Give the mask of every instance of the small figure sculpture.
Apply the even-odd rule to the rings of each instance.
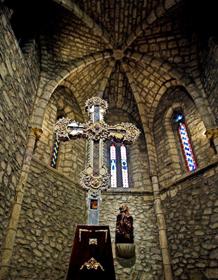
[[[116,225],[116,233],[115,242],[118,243],[132,243],[134,242],[133,229],[133,217],[130,215],[128,206],[127,205],[123,205],[119,208],[120,212],[117,216]]]

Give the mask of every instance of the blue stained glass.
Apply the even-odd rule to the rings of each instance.
[[[185,160],[189,171],[193,171],[196,170],[197,166],[192,149],[187,131],[185,123],[181,122],[179,122],[178,130],[181,142],[181,144]],[[184,122],[184,117],[180,120],[183,120]]]
[[[127,170],[127,166],[123,166],[123,170]]]
[[[113,172],[116,168],[116,160],[111,160],[111,170],[113,170]]]
[[[184,118],[182,114],[181,113],[177,113],[174,118],[175,122],[181,122]]]

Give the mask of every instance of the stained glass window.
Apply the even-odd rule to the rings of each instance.
[[[110,160],[111,176],[111,186],[112,188],[116,188],[117,186],[117,174],[116,157],[116,148],[114,144],[113,143],[110,147]]]
[[[127,153],[127,151],[125,145],[115,144],[114,143],[110,145],[110,162],[111,182],[111,187],[114,188],[120,187],[127,188],[129,187],[128,172]]]
[[[52,153],[51,160],[51,167],[56,168],[57,166],[58,155],[60,144],[60,142],[56,136],[55,137]]]
[[[129,187],[128,178],[128,174],[127,157],[126,148],[123,144],[120,148],[121,156],[121,160],[122,174],[122,178],[123,188],[127,188]]]
[[[188,171],[193,171],[197,169],[197,165],[193,151],[190,138],[188,134],[187,126],[186,125],[184,116],[181,112],[179,113],[175,113],[173,118],[175,123],[177,124],[178,133],[180,141],[183,154]]]

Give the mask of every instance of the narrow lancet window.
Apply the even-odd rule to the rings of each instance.
[[[186,125],[184,115],[181,113],[175,113],[173,118],[174,120],[177,124],[178,133],[181,145],[181,147],[185,161],[188,171],[193,171],[197,169],[197,165],[193,151],[190,138],[188,134],[187,126]]]
[[[115,188],[120,187],[125,188],[129,188],[128,169],[127,153],[127,149],[124,144],[120,144],[112,143],[110,146],[110,164],[111,184],[111,188]]]
[[[51,157],[51,167],[56,168],[57,166],[58,155],[59,151],[60,143],[59,139],[55,136],[57,135],[55,135],[54,143]]]
[[[116,157],[116,148],[114,144],[113,143],[110,147],[110,159],[111,175],[111,186],[112,188],[116,188],[117,186],[117,174]]]
[[[128,172],[127,159],[127,155],[126,148],[123,144],[120,148],[121,154],[121,160],[122,176],[122,180],[123,188],[127,188],[129,187],[128,176]]]
[[[58,156],[59,156],[60,146],[61,143],[56,134],[54,134],[53,146],[51,155],[51,159],[50,166],[54,168],[57,168]],[[58,114],[57,120],[58,120],[64,117],[64,114],[60,114],[59,116]]]

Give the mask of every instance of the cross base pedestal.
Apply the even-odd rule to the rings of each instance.
[[[101,280],[116,280],[115,275],[113,260],[111,242],[110,235],[109,226],[99,225],[77,225],[72,253],[71,257],[67,276],[66,280],[86,280],[90,279]]]

